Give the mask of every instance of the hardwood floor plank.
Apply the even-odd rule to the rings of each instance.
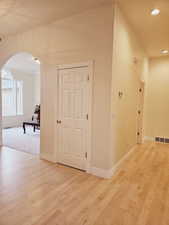
[[[107,180],[90,175],[81,171],[40,160],[37,157],[10,149],[4,147],[0,152],[0,225],[169,225],[169,145],[149,143],[137,146],[135,150],[111,179]]]

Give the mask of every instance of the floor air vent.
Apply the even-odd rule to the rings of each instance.
[[[169,138],[167,138],[155,137],[155,141],[158,142],[165,143],[169,143]]]

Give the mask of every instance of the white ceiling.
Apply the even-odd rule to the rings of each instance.
[[[112,2],[112,0],[0,0],[0,37],[8,36],[9,35],[19,33],[45,23],[52,22],[50,21],[61,19],[86,10],[100,5],[104,3]],[[150,57],[159,56],[161,55],[160,52],[161,49],[169,49],[169,0],[115,0],[120,2],[121,6],[129,21],[133,27]],[[158,8],[161,10],[161,14],[156,17],[151,16],[150,11],[154,8]]]
[[[40,73],[40,64],[37,63],[34,59],[32,55],[27,53],[19,53],[10,58],[4,66],[4,69],[10,70],[11,69],[26,73],[31,75],[31,74],[35,75]]]
[[[39,25],[63,18],[97,6],[104,3],[111,2],[111,0],[0,0],[0,34],[3,38],[3,36],[9,35],[24,31]]]
[[[161,56],[160,50],[164,49],[168,49],[169,51],[169,0],[118,0],[120,3],[122,9],[128,18],[128,19],[130,23],[133,27],[144,47],[148,55],[151,57]],[[152,9],[153,9],[156,8],[160,9],[161,13],[157,16],[152,16],[150,13]]]

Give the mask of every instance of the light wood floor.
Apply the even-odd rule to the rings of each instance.
[[[40,160],[34,156],[5,148],[1,151],[0,160],[0,225],[169,225],[169,145],[155,144],[148,143],[138,147],[136,151],[124,163],[122,167],[112,179],[108,180],[101,179],[77,170],[66,168]]]

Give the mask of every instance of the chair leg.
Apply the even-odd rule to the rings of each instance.
[[[26,134],[26,128],[24,123],[23,126],[24,134]]]

